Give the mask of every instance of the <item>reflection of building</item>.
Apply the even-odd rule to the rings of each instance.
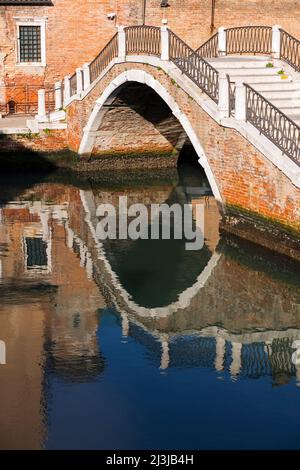
[[[50,264],[51,249],[50,234],[43,232],[42,218],[38,215],[42,212],[36,208],[36,204],[17,202],[6,206],[1,209],[0,237],[1,255],[1,284],[0,327],[1,335],[5,340],[7,347],[7,365],[0,370],[1,385],[0,390],[0,405],[1,411],[0,442],[2,448],[39,448],[44,426],[41,406],[43,391],[43,372],[42,368],[45,325],[45,316],[52,300],[55,288],[47,282],[41,291],[37,283],[42,281],[41,275],[48,275],[51,269]],[[38,281],[34,274],[39,274]]]
[[[131,297],[122,284],[118,270],[114,271],[105,247],[95,239],[93,205],[103,202],[114,202],[117,191],[82,191],[57,185],[42,185],[23,195],[22,200],[4,205],[1,210],[0,229],[0,296],[0,338],[7,344],[7,365],[0,368],[0,447],[40,448],[46,432],[47,419],[51,402],[51,392],[55,393],[55,385],[67,382],[87,382],[99,376],[105,366],[105,361],[99,350],[97,335],[99,315],[112,315],[121,326],[124,338],[130,336],[145,346],[157,368],[165,371],[171,368],[206,367],[219,373],[228,372],[234,380],[239,376],[254,378],[271,375],[275,384],[287,383],[295,375],[300,379],[300,369],[292,362],[293,342],[300,339],[299,286],[292,270],[284,273],[285,266],[276,269],[276,261],[267,261],[256,253],[247,256],[240,241],[223,244],[219,240],[217,207],[211,197],[192,194],[191,202],[205,204],[205,229],[207,265],[195,262],[203,258],[193,256],[193,273],[189,257],[171,255],[178,263],[169,264],[164,272],[167,277],[169,267],[181,280],[174,284],[174,302],[149,309],[137,301],[136,291],[141,283],[151,292],[153,286],[149,280],[132,283]],[[143,194],[147,204],[166,201],[174,192],[174,187],[166,185],[159,188],[148,188],[127,190],[132,202],[140,202]],[[122,247],[136,253],[136,242],[130,241]],[[118,259],[116,265],[121,266],[124,259],[116,249],[112,254]]]
[[[89,380],[102,372],[104,362],[99,353],[96,335],[98,327],[97,309],[104,306],[98,289],[87,274],[87,270],[78,257],[76,242],[70,244],[68,238],[68,192],[54,186],[42,186],[40,201],[37,188],[34,192],[34,199],[30,193],[23,195],[22,200],[6,204],[1,208],[0,229],[0,335],[7,347],[7,365],[0,368],[0,448],[40,448],[46,432],[47,398],[45,391],[47,380],[45,374],[54,373],[59,375],[63,380],[76,377],[80,380]]]
[[[199,2],[199,0],[180,1],[142,0],[94,0],[90,2],[63,0],[0,0],[0,83],[5,80],[14,83],[53,83],[93,59],[116,32],[116,25],[139,25],[144,24],[160,26],[163,18],[167,18],[171,29],[193,48],[199,47],[221,26],[228,27],[239,26],[246,23],[250,25],[271,25],[279,23],[293,35],[299,38],[299,25],[297,19],[299,15],[299,7],[297,2],[288,0],[283,4],[277,0],[273,0],[271,14],[266,14],[269,2],[258,0],[245,3],[241,2],[237,9],[236,2],[231,1],[216,5],[210,2]],[[170,8],[161,8],[162,3],[168,3]]]
[[[48,320],[47,329],[47,337],[51,342],[48,357],[48,372],[57,374],[64,380],[71,380],[86,381],[102,373],[104,362],[99,351],[96,334],[98,326],[98,320],[97,309],[103,307],[103,300],[96,285],[92,282],[88,260],[84,258],[81,249],[80,242],[70,235],[70,230],[66,222],[65,226],[59,228],[59,237],[60,243],[53,243],[53,271],[52,282],[59,285],[55,301],[56,303],[51,316]],[[62,251],[62,240],[68,245],[68,250]],[[62,264],[54,260],[62,259]]]
[[[51,272],[51,228],[48,224],[50,209],[46,206],[42,207],[41,202],[16,202],[9,204],[5,207],[1,209],[3,222],[6,224],[11,225],[10,230],[11,237],[15,244],[13,248],[18,256],[18,262],[19,266],[18,271],[18,276],[30,277],[39,274],[47,274]],[[8,268],[8,259],[6,265],[7,272],[5,274],[6,277],[11,276],[16,276],[16,272],[8,273],[13,267]],[[51,211],[54,215],[57,208],[53,207]],[[24,262],[24,272],[22,269],[22,259]]]

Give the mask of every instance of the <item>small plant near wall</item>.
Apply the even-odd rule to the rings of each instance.
[[[287,76],[283,69],[280,70],[276,73],[281,76],[281,79],[286,79],[288,78],[288,74]]]
[[[44,130],[44,134],[49,135],[52,133],[52,130],[48,128],[45,128]]]
[[[274,66],[272,62],[268,62],[266,65],[266,68],[273,68]]]

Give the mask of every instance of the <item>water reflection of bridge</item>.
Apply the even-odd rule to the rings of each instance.
[[[257,378],[268,375],[273,377],[274,381],[279,384],[286,382],[295,375],[300,385],[300,367],[293,364],[292,358],[295,348],[293,348],[294,340],[300,340],[300,329],[291,329],[284,331],[277,331],[255,332],[240,334],[233,334],[224,329],[216,327],[207,327],[200,331],[164,334],[147,330],[143,325],[131,320],[127,321],[123,315],[122,320],[123,336],[130,336],[144,344],[151,351],[156,362],[162,370],[174,367],[186,368],[193,367],[203,367],[213,369],[220,372],[229,372],[232,377],[243,376],[250,378]]]
[[[171,367],[206,367],[220,371],[228,371],[232,377],[243,376],[250,378],[256,378],[267,375],[272,375],[276,383],[284,383],[294,376],[300,381],[300,367],[293,364],[292,356],[295,351],[293,347],[294,342],[300,339],[300,328],[289,328],[280,330],[258,329],[250,330],[246,321],[244,321],[244,331],[239,332],[227,330],[217,326],[203,326],[206,322],[199,317],[197,322],[193,322],[193,318],[189,319],[190,323],[186,325],[186,317],[182,323],[177,315],[170,323],[161,322],[151,313],[151,318],[141,317],[131,311],[126,311],[120,307],[109,286],[101,284],[100,288],[105,290],[108,302],[116,308],[112,310],[117,322],[120,317],[123,338],[131,337],[141,343],[151,352],[154,361],[160,369],[165,370]],[[69,241],[74,248],[79,250],[81,263],[85,266],[89,277],[96,276],[97,269],[91,255],[83,241],[68,227]],[[186,316],[190,314],[187,310],[180,313]]]
[[[120,314],[123,335],[132,337],[144,344],[152,351],[160,368],[197,366],[213,368],[219,371],[228,370],[233,377],[237,376],[258,377],[266,375],[272,375],[276,383],[285,383],[291,376],[296,376],[300,384],[300,366],[293,364],[292,359],[294,342],[300,339],[300,320],[299,285],[294,271],[287,280],[287,273],[272,260],[267,262],[259,256],[245,256],[244,266],[240,257],[241,251],[239,246],[230,246],[217,249],[218,239],[218,227],[211,224],[216,214],[213,200],[209,205],[207,198],[198,198],[196,203],[205,204],[206,217],[211,221],[207,226],[209,232],[205,233],[206,243],[209,247],[210,257],[207,264],[195,279],[193,284],[183,292],[178,292],[178,299],[171,304],[160,307],[146,308],[135,301],[133,293],[126,292],[117,273],[112,269],[106,247],[97,240],[95,230],[97,219],[95,215],[99,198],[90,191],[81,191],[81,196],[85,225],[80,227],[80,234],[68,226],[69,239],[80,246],[81,262],[86,265],[88,273],[106,293],[108,303]],[[177,269],[184,268],[184,263]]]
[[[28,265],[28,252],[23,251],[24,260],[17,263],[24,267],[27,278],[34,278],[37,273],[59,286],[62,266],[58,263],[62,247],[53,242],[53,219],[58,222],[60,243],[77,255],[80,269],[86,271],[86,280],[94,280],[100,288],[102,296],[96,296],[90,285],[81,280],[81,293],[89,296],[85,310],[77,297],[71,294],[77,273],[73,267],[74,274],[66,286],[61,286],[51,314],[51,327],[47,334],[52,340],[52,356],[51,369],[65,378],[73,372],[79,381],[91,373],[101,373],[104,360],[96,360],[99,353],[96,343],[97,318],[94,312],[97,307],[104,307],[102,298],[120,316],[123,335],[133,337],[155,352],[154,356],[159,368],[200,366],[229,371],[232,376],[245,375],[252,377],[267,375],[299,376],[299,369],[292,362],[293,342],[300,339],[299,285],[295,273],[271,260],[266,263],[264,258],[247,254],[240,245],[219,244],[218,226],[219,218],[214,200],[205,193],[195,195],[186,188],[164,185],[155,188],[129,189],[124,191],[108,190],[80,191],[73,188],[57,203],[25,202],[10,203],[4,209],[5,217],[17,217],[23,228],[15,237],[34,239],[38,240],[40,258],[35,266]],[[176,268],[181,276],[186,275],[185,290],[173,292],[174,302],[160,306],[145,306],[135,300],[136,290],[134,282],[130,292],[125,289],[121,281],[120,273],[121,263],[116,263],[113,270],[111,260],[119,256],[118,252],[111,253],[115,246],[100,244],[95,235],[96,207],[101,202],[116,203],[118,196],[126,193],[129,197],[129,203],[142,202],[149,204],[174,199],[205,205],[205,228],[206,250],[205,257],[194,258],[196,270],[191,270],[188,258],[183,255],[178,261]],[[88,351],[85,372],[82,368],[83,351]],[[32,214],[30,220],[21,222],[26,210]],[[33,251],[37,242],[28,242],[28,249]],[[74,318],[74,310],[82,312],[80,318]],[[53,190],[50,197],[54,200],[59,191]],[[134,249],[134,243],[130,242],[130,249]],[[74,264],[69,257],[68,262]]]
[[[5,200],[0,209],[0,282],[1,304],[0,327],[1,337],[7,344],[9,366],[1,368],[0,406],[1,410],[1,424],[0,441],[8,447],[13,443],[6,437],[14,434],[14,442],[23,447],[39,448],[47,423],[47,407],[51,407],[51,394],[46,386],[49,381],[89,382],[102,374],[106,364],[97,335],[100,316],[111,315],[121,328],[124,340],[131,338],[144,346],[153,364],[162,371],[174,368],[203,367],[230,375],[234,378],[272,376],[275,383],[283,384],[295,377],[300,381],[299,367],[292,364],[293,342],[300,339],[299,283],[296,270],[287,263],[278,267],[278,262],[243,249],[242,242],[223,244],[219,242],[218,211],[213,199],[204,193],[196,195],[183,186],[167,185],[122,190],[108,189],[81,191],[73,187],[43,184],[9,203]],[[134,281],[126,289],[122,283],[125,264],[129,258],[122,258],[116,244],[101,245],[95,237],[93,207],[102,201],[113,202],[124,193],[130,195],[130,202],[160,203],[170,199],[205,204],[205,255],[194,256],[192,260],[182,252],[171,257],[169,279],[175,279],[171,302],[144,306],[137,288],[139,284]],[[151,292],[153,277],[149,276],[144,284]],[[131,242],[129,247],[135,257],[136,244]],[[179,274],[181,281],[172,277],[172,270]],[[24,381],[24,370],[28,370],[28,380]],[[125,243],[121,252],[129,251]],[[12,409],[17,419],[12,420]]]

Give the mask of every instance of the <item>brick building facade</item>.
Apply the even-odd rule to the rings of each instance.
[[[116,31],[116,24],[131,25],[144,23],[159,25],[163,18],[167,18],[170,27],[192,46],[196,47],[209,38],[210,34],[220,26],[232,26],[250,24],[264,24],[271,25],[279,23],[292,34],[300,38],[300,23],[297,19],[300,14],[300,2],[289,0],[283,4],[280,0],[254,0],[248,1],[226,0],[169,0],[167,8],[161,8],[161,0],[93,0],[86,2],[71,0],[0,0],[0,87],[28,83],[32,85],[52,84],[94,57]]]

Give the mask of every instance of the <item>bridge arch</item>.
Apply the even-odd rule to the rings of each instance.
[[[199,162],[205,171],[207,177],[216,200],[222,203],[222,197],[216,180],[205,153],[202,145],[187,116],[183,113],[175,99],[171,96],[167,89],[155,78],[149,73],[140,69],[131,69],[121,73],[111,81],[96,101],[85,128],[83,134],[79,149],[79,155],[90,155],[93,149],[95,143],[97,132],[103,120],[107,110],[106,106],[113,102],[121,88],[128,82],[134,82],[146,85],[155,91],[168,106],[183,128],[191,142],[199,159]]]

